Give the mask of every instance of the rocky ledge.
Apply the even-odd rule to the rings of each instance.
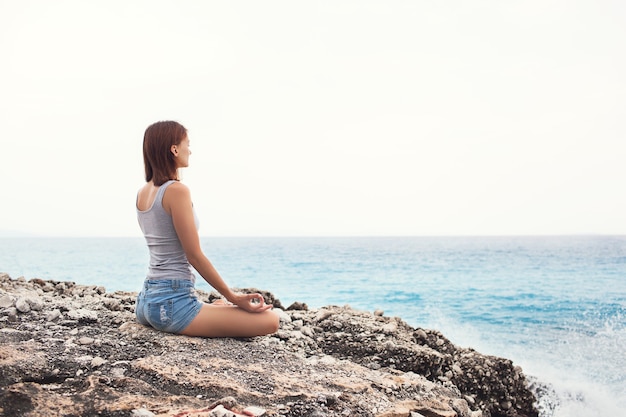
[[[14,278],[0,272],[0,416],[157,416],[198,417],[247,415],[252,416],[466,417],[537,416],[535,398],[521,369],[507,359],[485,355],[453,344],[437,331],[412,327],[398,318],[336,306],[310,309],[303,303],[295,303],[285,309],[272,294],[261,291],[281,316],[281,328],[276,335],[246,339],[208,339],[165,334],[137,324],[134,319],[134,292],[106,292],[104,288],[50,280]],[[202,299],[210,301],[217,295],[198,291]]]

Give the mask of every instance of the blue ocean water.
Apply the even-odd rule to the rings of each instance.
[[[399,316],[411,325],[439,330],[455,344],[473,348],[483,353],[507,357],[523,368],[526,374],[552,386],[554,392],[545,397],[543,417],[624,416],[626,408],[626,236],[552,236],[548,237],[428,237],[322,238],[202,238],[205,253],[232,287],[255,287],[272,291],[286,307],[294,301],[306,302],[310,307],[347,304],[362,310],[383,309],[387,316]],[[139,291],[147,267],[148,255],[142,238],[0,238],[0,271],[18,277],[69,280],[84,284],[104,285],[109,290]],[[208,285],[198,278],[198,288],[209,290]]]

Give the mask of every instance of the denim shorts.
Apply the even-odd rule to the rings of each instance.
[[[203,304],[197,297],[195,290],[194,281],[185,279],[156,279],[154,280],[145,280],[143,290],[138,294],[135,312],[139,323],[150,326],[158,330],[171,333],[179,333],[185,329],[198,314]]]

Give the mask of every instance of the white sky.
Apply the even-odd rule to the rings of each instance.
[[[0,0],[0,112],[1,128],[0,174],[3,178],[0,206],[0,232],[15,231],[45,235],[140,236],[134,209],[135,192],[143,183],[142,141],[144,128],[156,120],[175,119],[188,127],[193,151],[190,168],[182,172],[201,220],[201,235],[460,235],[626,233],[625,153],[626,123],[626,1],[501,1],[294,1],[46,1]]]

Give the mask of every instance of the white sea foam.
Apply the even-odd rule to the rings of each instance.
[[[557,349],[554,341],[539,339],[531,347],[510,343],[492,347],[503,356],[510,358],[517,362],[532,379],[536,379],[539,387],[536,393],[540,396],[538,404],[542,417],[618,416],[625,415],[626,403],[626,389],[624,385],[624,344],[626,340],[622,331],[618,332],[611,330],[597,335],[581,335],[574,332],[564,335],[561,342],[565,349]]]
[[[539,404],[541,405],[542,417],[569,417],[592,416],[623,416],[626,403],[623,394],[615,391],[614,387],[610,387],[596,381],[585,380],[584,377],[574,372],[567,372],[562,369],[549,368],[544,363],[537,379],[547,384],[554,391],[542,390]],[[527,366],[527,368],[533,369],[535,367]]]

